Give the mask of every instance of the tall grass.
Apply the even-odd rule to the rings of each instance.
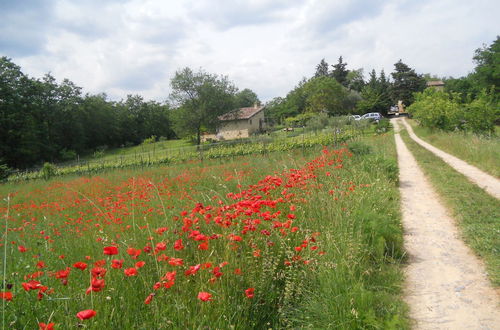
[[[7,285],[2,289],[12,291],[14,299],[6,303],[4,310],[7,324],[14,328],[36,328],[38,323],[51,321],[61,328],[80,326],[93,329],[122,328],[268,328],[301,327],[382,328],[407,326],[405,305],[400,298],[401,274],[399,264],[403,257],[393,139],[389,134],[357,142],[369,145],[369,153],[350,155],[347,150],[336,151],[313,148],[255,156],[236,157],[232,160],[217,159],[199,163],[152,167],[145,170],[121,170],[90,178],[67,177],[63,179],[0,186],[0,197],[14,191],[9,219],[9,241],[3,241]],[[85,294],[92,277],[89,271],[97,263],[107,269],[104,289]],[[170,288],[152,288],[166,273],[177,270],[175,284]],[[74,315],[84,309],[97,310],[97,316],[80,322]],[[21,284],[35,279],[49,288],[25,291]],[[171,266],[165,256],[184,259],[183,266]],[[103,255],[105,246],[117,246],[119,255]],[[204,302],[196,298],[200,291],[213,295],[211,301]],[[136,260],[128,255],[127,248],[142,249]],[[67,282],[55,276],[68,267],[70,271]],[[111,268],[112,259],[123,259],[123,269]],[[78,261],[89,264],[85,272],[72,266]],[[124,276],[124,269],[137,268],[137,276]],[[185,249],[177,250],[172,247],[180,238]],[[184,275],[194,265],[200,265],[193,275]],[[210,238],[197,240],[195,230]],[[244,290],[254,288],[254,297],[248,297]],[[155,294],[150,304],[143,303],[150,294]],[[0,209],[3,215],[8,210],[4,204]],[[145,261],[144,267],[137,266],[136,261]],[[200,245],[208,242],[207,251]]]

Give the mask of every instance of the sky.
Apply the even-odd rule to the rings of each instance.
[[[277,96],[284,97],[304,77],[312,77],[316,66],[323,58],[333,66],[341,55],[349,70],[364,68],[365,79],[371,70],[391,72],[399,59],[419,73],[428,73],[441,77],[446,76],[461,77],[472,71],[474,67],[472,59],[475,49],[491,44],[500,33],[500,1],[488,0],[215,0],[0,0],[0,56],[7,56],[29,76],[39,78],[49,72],[59,81],[66,78],[82,88],[85,93],[106,93],[110,99],[118,101],[130,94],[139,94],[147,100],[166,101],[170,93],[170,81],[176,71],[186,67],[228,77],[240,90],[248,88],[256,92],[261,101],[268,101]]]

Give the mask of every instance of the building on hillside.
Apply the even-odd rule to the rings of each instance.
[[[220,125],[217,130],[216,136],[217,140],[227,140],[250,137],[249,136],[258,132],[262,132],[265,128],[264,106],[259,106],[256,104],[252,107],[248,107],[236,109],[225,114],[219,117]]]
[[[436,90],[440,91],[444,91],[444,82],[440,80],[435,80],[437,81],[428,81],[427,83],[427,87],[434,88]]]

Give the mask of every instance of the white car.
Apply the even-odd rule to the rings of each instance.
[[[367,113],[362,116],[361,119],[366,119],[368,120],[377,122],[377,123],[383,118],[381,114],[373,112],[374,113]]]

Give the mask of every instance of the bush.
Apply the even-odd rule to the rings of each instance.
[[[466,105],[464,116],[464,129],[472,132],[476,134],[486,134],[490,135],[495,133],[495,122],[500,116],[500,108],[498,103],[493,100],[484,90],[478,97],[477,99]]]
[[[383,118],[376,124],[375,129],[376,133],[381,134],[386,132],[390,130],[391,126],[390,122],[387,118]]]
[[[56,175],[57,173],[57,169],[55,165],[48,162],[45,162],[43,166],[40,171],[40,175],[43,179],[47,180]]]
[[[73,160],[77,157],[77,153],[73,150],[68,150],[65,148],[59,152],[60,158],[60,159],[64,161]]]
[[[372,150],[371,146],[361,142],[353,142],[348,145],[348,149],[355,155],[366,155],[371,153],[373,151]]]
[[[143,140],[142,144],[152,144],[156,142],[157,138],[155,135],[152,135],[152,136]]]
[[[6,180],[9,175],[10,175],[12,171],[7,165],[7,164],[2,163],[0,159],[0,181]]]

